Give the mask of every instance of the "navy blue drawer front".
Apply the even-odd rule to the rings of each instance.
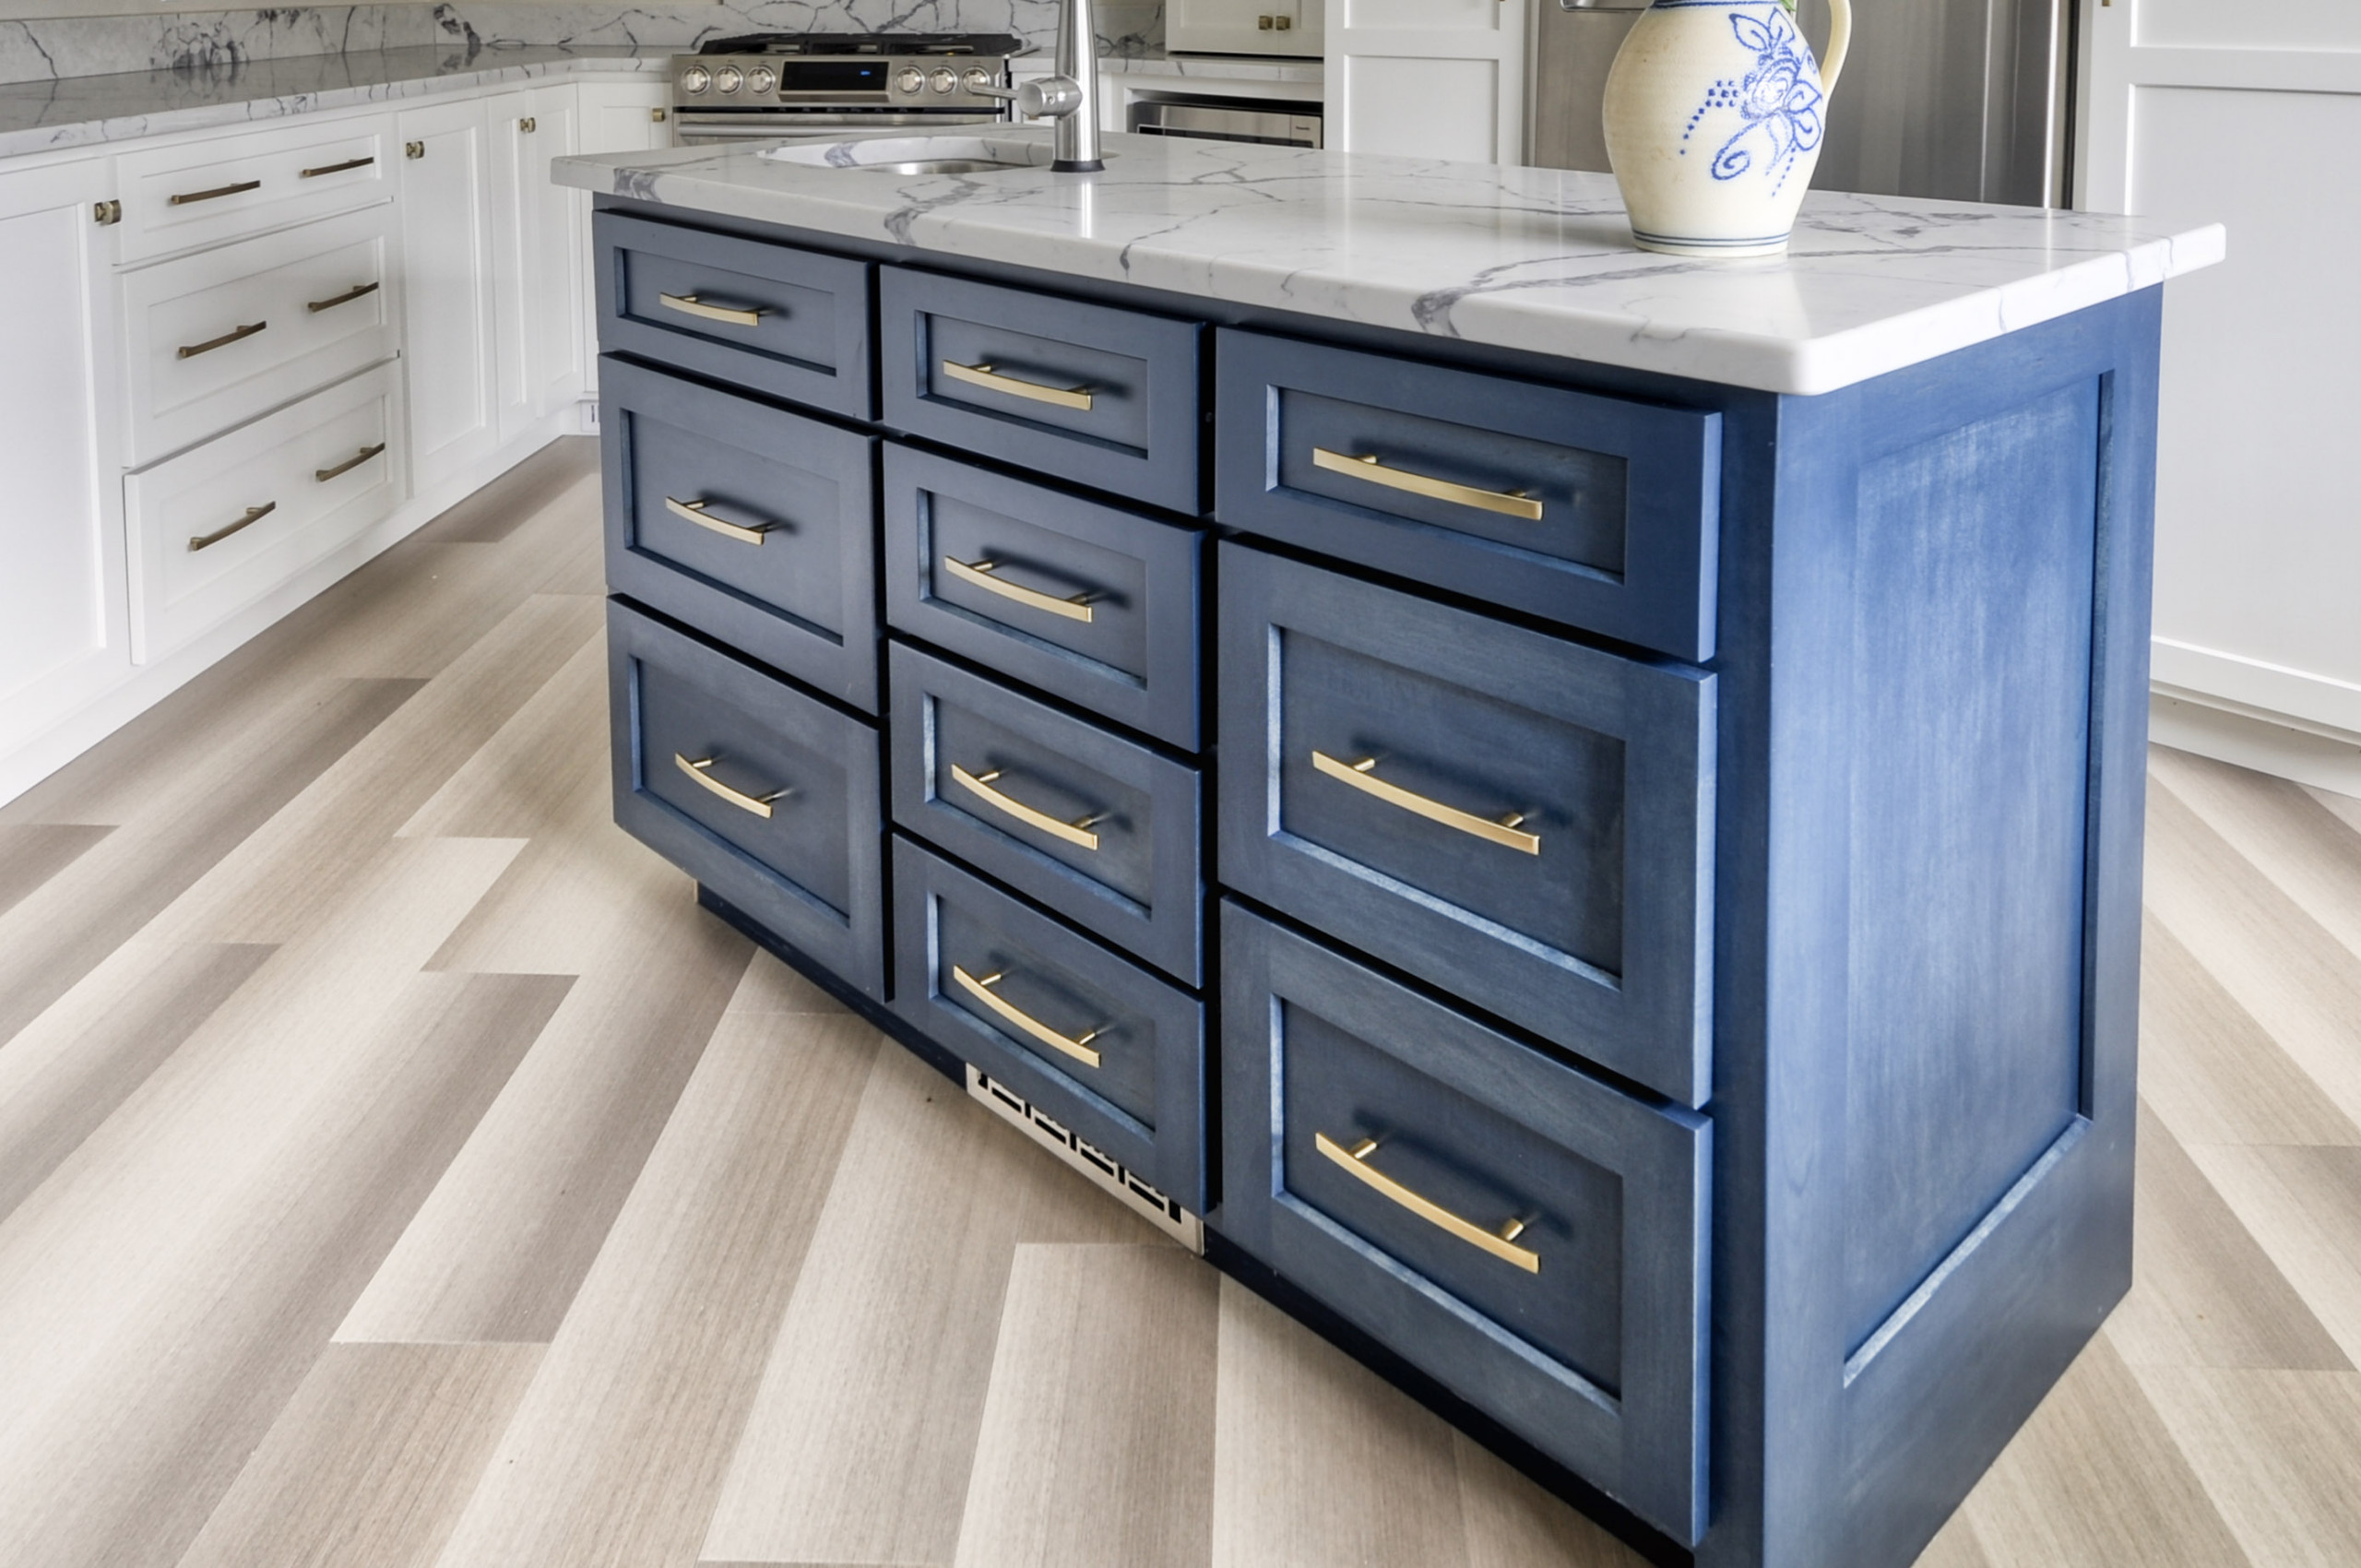
[[[870,304],[873,267],[864,262],[603,211],[593,215],[601,348],[633,354],[852,418],[872,418],[875,406],[870,362]]]
[[[607,570],[610,586],[865,711],[877,710],[873,542],[874,439],[609,358],[601,362]]]
[[[1192,986],[1201,982],[1202,913],[1200,778],[1195,769],[897,641],[889,647],[894,820]]]
[[[1183,992],[897,834],[893,842],[897,988],[894,1010],[950,1051],[1009,1084],[1090,1143],[1193,1213],[1204,1211],[1204,1027],[1201,1004]]]
[[[1638,1099],[1530,1050],[1326,948],[1226,902],[1222,908],[1223,1233],[1682,1543],[1694,1543],[1703,1530],[1706,1221],[1711,1128],[1702,1115]]]
[[[1228,543],[1221,548],[1220,881],[1596,1062],[1691,1105],[1709,1094],[1713,678],[1685,667],[1636,661]]]
[[[1200,349],[1203,327],[1199,324],[889,266],[880,280],[880,335],[884,419],[896,428],[1165,508],[1193,514],[1202,509]]]
[[[1199,746],[1200,583],[1204,535],[889,442],[884,449],[885,615],[890,624],[1188,751]]]
[[[619,825],[806,955],[881,1001],[884,998],[879,737],[870,726],[620,601],[609,600],[608,626],[615,814]]]
[[[1225,328],[1218,351],[1217,511],[1224,524],[1691,660],[1713,656],[1720,417]]]

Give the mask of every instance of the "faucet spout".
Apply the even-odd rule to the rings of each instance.
[[[973,90],[1011,101],[1018,117],[1054,120],[1053,170],[1057,172],[1090,172],[1104,168],[1100,144],[1100,90],[1094,0],[1062,0],[1052,76],[1026,82],[1016,89],[978,88]]]

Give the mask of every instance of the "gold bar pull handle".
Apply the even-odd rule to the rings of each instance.
[[[246,509],[241,517],[221,529],[210,533],[190,537],[186,548],[192,552],[201,551],[231,537],[274,512],[277,505],[276,501]]]
[[[371,166],[377,160],[373,155],[355,158],[326,165],[303,169],[299,172],[299,177],[304,179],[315,178]]]
[[[386,445],[381,442],[362,447],[351,457],[331,467],[314,470],[315,482],[329,482],[386,451]]]
[[[1315,770],[1398,808],[1492,843],[1537,856],[1541,850],[1539,836],[1519,829],[1525,814],[1513,812],[1496,819],[1475,815],[1377,778],[1373,772],[1377,760],[1373,755],[1348,764],[1316,749],[1311,754]]]
[[[707,303],[695,294],[658,293],[658,301],[665,307],[700,318],[736,326],[755,327],[769,311],[767,307],[752,308],[719,305]]]
[[[711,504],[704,499],[687,503],[667,495],[665,505],[668,511],[693,523],[737,541],[760,546],[774,525],[742,526],[712,516],[705,509]]]
[[[1541,1269],[1538,1253],[1513,1243],[1525,1228],[1525,1220],[1513,1218],[1489,1230],[1442,1207],[1368,1163],[1380,1146],[1377,1139],[1363,1139],[1348,1149],[1324,1133],[1314,1133],[1317,1151],[1387,1198],[1455,1237],[1528,1273],[1537,1275]]]
[[[979,978],[955,964],[952,972],[955,982],[996,1015],[1029,1037],[1094,1069],[1100,1065],[1100,1052],[1090,1049],[1088,1042],[1104,1033],[1103,1026],[1072,1038],[1062,1034],[997,995],[992,988],[1005,977],[1005,970]]]
[[[747,794],[713,777],[709,770],[718,760],[718,755],[691,760],[682,754],[675,753],[675,761],[680,769],[709,791],[732,805],[765,820],[772,819],[774,802],[791,794],[791,790],[783,788],[760,796]]]
[[[954,577],[1025,606],[1084,624],[1092,624],[1095,615],[1086,594],[1059,598],[1008,582],[995,576],[1001,563],[988,559],[968,564],[948,555],[942,557],[942,566]]]
[[[969,365],[943,359],[940,363],[942,374],[955,380],[1034,401],[1082,411],[1090,411],[1094,402],[1094,389],[1086,386],[1061,389],[998,373],[988,363]]]
[[[168,205],[176,206],[196,204],[259,189],[264,182],[255,179],[196,192],[172,195],[168,199]]]
[[[1315,446],[1312,451],[1313,464],[1317,469],[1347,475],[1394,490],[1532,521],[1541,520],[1543,503],[1521,492],[1495,492],[1453,482],[1385,465],[1374,455],[1355,457]]]
[[[321,301],[307,302],[306,308],[309,313],[317,314],[358,300],[378,291],[381,286],[376,280],[358,285],[343,292]]]
[[[230,345],[264,331],[268,324],[267,320],[241,326],[223,335],[198,344],[179,347],[176,350],[176,358],[184,360],[193,358]]]
[[[1089,828],[1103,819],[1103,814],[1089,814],[1070,824],[1026,805],[991,786],[1003,773],[997,767],[978,775],[955,764],[951,770],[955,780],[995,809],[1041,831],[1088,850],[1097,850],[1098,836]]]

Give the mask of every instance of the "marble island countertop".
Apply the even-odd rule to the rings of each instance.
[[[1029,167],[961,175],[920,175],[778,161],[743,146],[558,160],[559,183],[618,196],[1200,297],[1786,393],[1822,393],[2022,328],[2220,261],[2225,239],[2218,224],[1818,192],[1808,196],[1787,256],[1750,261],[1682,259],[1633,249],[1615,183],[1606,175],[1172,138],[1109,136],[1107,170],[1081,176]],[[1026,159],[1050,132],[1027,126],[981,137]],[[844,162],[879,156],[890,137],[841,142]]]

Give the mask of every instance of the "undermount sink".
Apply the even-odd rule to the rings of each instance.
[[[789,142],[762,149],[760,156],[778,161],[817,168],[869,171],[907,176],[975,173],[1001,170],[1048,167],[1053,155],[1047,142],[991,138],[973,134]]]

